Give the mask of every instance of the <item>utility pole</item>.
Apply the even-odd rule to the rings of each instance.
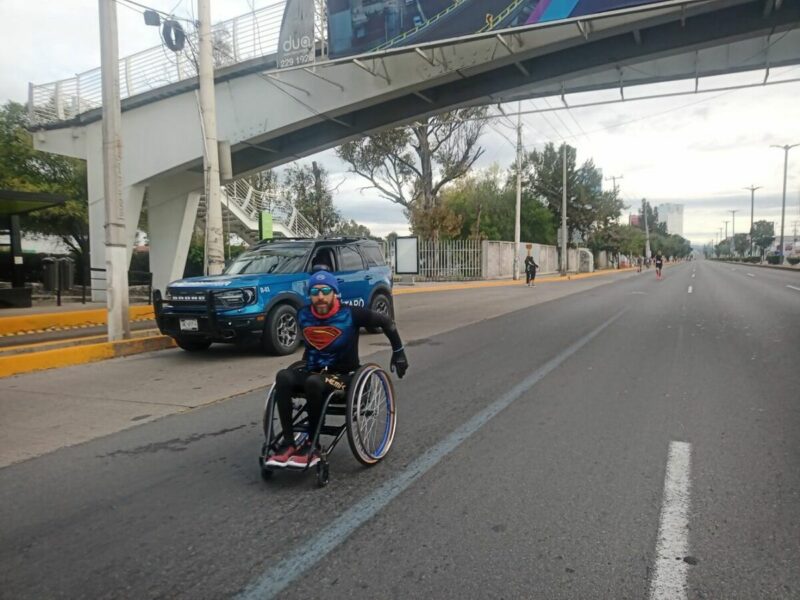
[[[780,246],[780,264],[784,264],[784,225],[785,217],[786,195],[788,161],[789,150],[800,145],[800,144],[794,144],[792,145],[771,145],[771,147],[783,149],[785,154],[784,165],[783,186],[781,223]]]
[[[645,258],[650,258],[651,252],[650,246],[649,227],[647,219],[647,203],[646,199],[642,199],[642,207],[643,217],[645,228],[646,239],[645,254]]]
[[[733,251],[734,257],[735,255],[735,213],[738,212],[738,208],[737,210],[729,210],[729,211],[732,215],[732,231],[731,246]]]
[[[606,181],[611,180],[613,183],[613,188],[615,195],[617,194],[618,190],[617,182],[618,178],[620,180],[624,178],[623,174],[616,176],[612,176],[605,178]]]
[[[743,188],[751,191],[751,208],[750,231],[750,256],[754,255],[753,254],[753,235],[754,213],[754,193],[757,189],[761,189],[762,186],[755,186],[751,184],[751,186]]]
[[[207,271],[209,275],[216,275],[221,273],[224,267],[224,254],[221,197],[214,83],[214,69],[212,47],[210,7],[210,0],[197,0],[199,27],[199,92],[200,108],[203,124],[204,148],[204,164],[207,230],[206,235]]]
[[[567,255],[568,249],[567,219],[566,215],[567,207],[567,147],[566,142],[562,142],[562,161],[563,165],[562,186],[562,213],[561,217],[562,239],[561,275],[566,275],[568,267]]]
[[[521,237],[520,229],[521,217],[521,177],[522,155],[522,136],[521,113],[521,102],[518,102],[517,123],[517,145],[516,168],[517,172],[516,181],[516,197],[515,220],[514,239],[513,280],[519,280],[519,260]]]
[[[108,311],[107,322],[107,334],[109,342],[130,338],[127,240],[126,233],[125,213],[122,196],[121,165],[121,110],[119,89],[118,33],[115,0],[99,0],[100,37],[101,45],[102,119],[105,225],[106,298]]]
[[[728,245],[729,254],[730,252],[730,243],[727,242],[728,238],[728,225],[729,221],[725,220],[727,221],[724,221],[725,227],[725,236],[724,240]]]

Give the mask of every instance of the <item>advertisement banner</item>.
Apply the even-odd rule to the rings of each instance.
[[[328,32],[331,57],[338,57],[441,40],[609,11],[638,5],[656,3],[661,0],[328,0]]]
[[[314,0],[287,0],[284,11],[279,39],[277,62],[279,68],[288,68],[312,63],[315,57],[314,34]]]

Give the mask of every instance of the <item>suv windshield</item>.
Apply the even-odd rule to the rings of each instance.
[[[304,267],[307,254],[310,248],[310,244],[288,244],[286,245],[272,245],[245,252],[226,268],[224,273],[228,275],[243,274],[281,274],[302,272]]]

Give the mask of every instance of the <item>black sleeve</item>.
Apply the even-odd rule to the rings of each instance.
[[[365,308],[353,307],[352,312],[354,325],[358,327],[376,328],[380,327],[391,343],[393,351],[399,350],[403,347],[402,342],[393,320],[389,317],[383,314]]]

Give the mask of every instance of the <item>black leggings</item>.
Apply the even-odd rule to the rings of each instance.
[[[308,414],[309,428],[309,439],[313,436],[320,419],[324,401],[332,391],[345,389],[349,381],[349,376],[333,373],[315,373],[302,369],[283,369],[276,375],[275,396],[283,433],[291,431],[293,426],[293,407],[292,398],[300,393],[306,397],[306,410]],[[283,442],[293,441],[293,436],[287,436]]]
[[[535,280],[536,273],[536,269],[526,269],[526,283],[530,283]]]

